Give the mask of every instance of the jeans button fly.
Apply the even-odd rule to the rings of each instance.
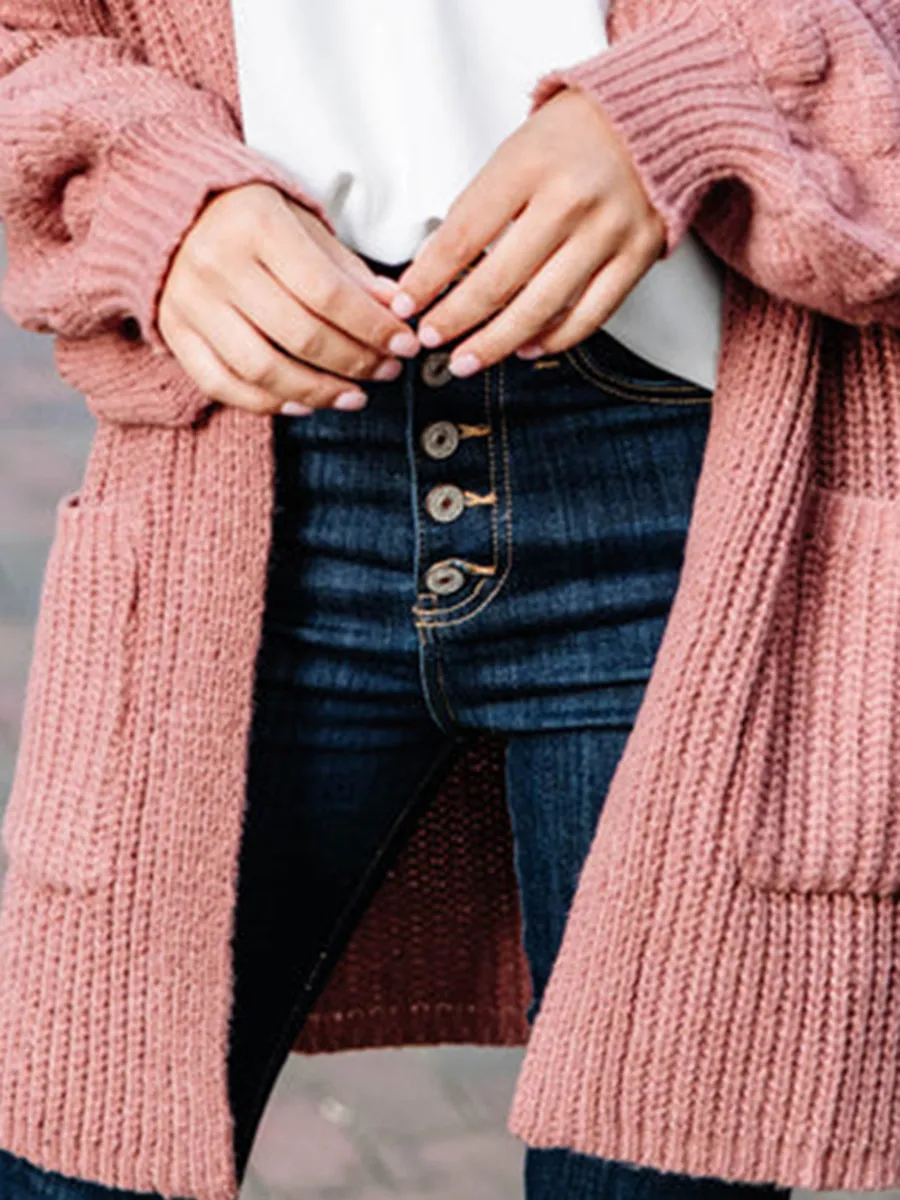
[[[457,486],[445,484],[436,486],[430,490],[425,499],[426,510],[431,518],[440,523],[450,523],[458,519],[465,509],[465,498],[463,493]]]
[[[451,381],[454,377],[448,368],[451,356],[451,351],[438,351],[428,355],[424,360],[422,366],[422,378],[425,384],[431,387],[440,387]]]
[[[425,581],[428,588],[432,593],[438,596],[448,596],[457,593],[465,585],[465,576],[460,569],[452,565],[436,564],[431,567],[426,574]]]
[[[458,447],[460,439],[458,428],[450,421],[438,421],[427,426],[421,435],[421,444],[426,454],[432,459],[441,460],[452,456]]]

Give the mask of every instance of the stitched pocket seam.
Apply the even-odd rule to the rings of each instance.
[[[59,501],[55,534],[46,565],[13,787],[2,826],[3,843],[11,864],[36,882],[67,890],[89,892],[112,880],[127,768],[123,730],[135,630],[134,609],[137,586],[137,563],[128,514],[118,507],[83,502],[76,492]]]
[[[628,401],[667,405],[678,405],[708,403],[711,398],[709,392],[698,385],[662,383],[658,392],[650,382],[630,384],[622,377],[600,368],[580,343],[564,352],[566,358],[581,377],[606,393]]]

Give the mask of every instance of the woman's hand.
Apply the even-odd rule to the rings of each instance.
[[[282,410],[299,416],[324,407],[352,410],[365,406],[366,395],[351,380],[396,378],[403,366],[395,356],[413,357],[421,347],[411,328],[387,307],[397,285],[374,275],[365,263],[332,235],[318,217],[270,185],[249,184],[223,192],[207,204],[175,255],[162,292],[157,325],[168,347],[201,390],[212,400],[262,414]]]
[[[497,238],[489,253],[419,321],[418,337],[430,349],[482,325],[475,334],[455,348],[450,363],[454,374],[465,377],[516,352],[527,358],[568,349],[599,328],[660,256],[665,244],[663,221],[650,204],[626,147],[597,104],[578,90],[564,89],[540,108],[507,139],[451,207],[444,222],[423,245],[399,281],[401,291],[393,298],[392,309],[405,318],[424,309]]]

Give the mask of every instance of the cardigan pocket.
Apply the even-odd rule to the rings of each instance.
[[[736,775],[737,797],[734,828],[739,871],[745,881],[761,890],[879,896],[900,893],[900,503],[847,495],[814,487],[790,568],[781,582],[771,634],[753,692]]]
[[[45,568],[14,781],[2,828],[3,844],[12,865],[29,878],[55,887],[89,893],[112,879],[127,768],[123,730],[134,636],[137,563],[128,514],[118,505],[85,501],[80,494],[68,494],[58,504],[55,534]]]

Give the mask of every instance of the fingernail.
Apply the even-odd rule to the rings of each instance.
[[[416,308],[416,304],[412,297],[405,292],[399,291],[392,301],[391,306],[393,312],[402,319],[406,319],[414,314]]]
[[[419,340],[423,346],[430,349],[438,347],[445,340],[442,336],[433,326],[426,324],[418,328],[417,333]]]
[[[376,276],[376,280],[379,284],[388,288],[392,292],[396,292],[399,286],[396,280],[383,276]]]
[[[540,344],[534,343],[522,347],[516,353],[520,359],[529,360],[537,359],[545,354],[544,348]]]
[[[334,402],[333,408],[343,411],[357,411],[365,407],[368,401],[366,395],[357,391],[349,391],[341,394]]]
[[[379,381],[394,381],[399,377],[403,370],[403,364],[396,360],[387,360],[381,363],[373,374],[372,379]]]
[[[280,412],[285,415],[302,417],[312,415],[315,411],[315,409],[296,402],[287,402],[281,406]]]
[[[480,359],[473,354],[465,354],[455,360],[451,360],[447,367],[452,375],[458,378],[465,378],[475,374],[482,369],[482,363]]]
[[[392,353],[401,357],[415,357],[419,352],[420,348],[420,343],[416,335],[411,333],[399,333],[393,336],[389,344],[389,349]]]

